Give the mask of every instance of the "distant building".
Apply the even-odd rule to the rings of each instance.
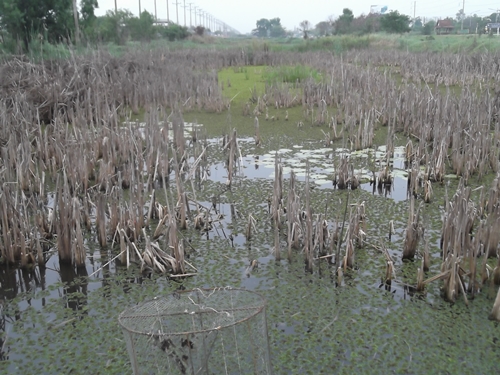
[[[441,34],[449,34],[453,33],[454,29],[454,25],[452,20],[450,19],[444,19],[442,20],[438,20],[436,23],[435,28],[436,34],[440,35]]]
[[[485,27],[485,32],[488,34],[500,34],[500,23],[488,23]]]
[[[387,6],[371,5],[370,8],[370,14],[383,14],[387,12],[388,8]]]

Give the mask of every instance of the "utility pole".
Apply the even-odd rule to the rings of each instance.
[[[157,7],[156,0],[154,0],[154,4],[155,14],[155,20],[157,20]]]
[[[190,27],[193,27],[192,20],[192,4],[194,3],[189,3],[190,19]]]
[[[114,1],[115,7],[115,14],[117,11],[117,0]]]
[[[172,3],[176,5],[176,13],[177,25],[179,25],[178,10],[178,5],[181,4],[177,1],[174,3]]]
[[[139,9],[139,17],[140,19],[141,11],[141,0],[138,1]]]
[[[465,0],[463,0],[462,16],[461,25],[461,30],[463,30],[463,27],[465,15]]]
[[[416,16],[416,1],[414,1],[414,15],[413,19],[415,20]]]
[[[186,27],[186,9],[185,0],[183,0],[183,5],[184,21],[184,27]]]
[[[199,7],[195,6],[194,7],[194,16],[195,20],[194,25],[195,27],[198,26],[197,21],[197,8]]]
[[[199,22],[200,26],[203,26],[204,27],[202,16],[203,12],[203,10],[199,9],[198,8]]]
[[[169,0],[166,0],[167,14],[167,27],[169,24],[169,20],[170,22],[169,17]]]

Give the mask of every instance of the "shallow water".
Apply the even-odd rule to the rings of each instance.
[[[195,184],[197,200],[205,207],[210,207],[214,195],[220,219],[208,233],[201,233],[192,229],[181,233],[188,243],[186,257],[199,271],[195,277],[174,281],[159,275],[143,279],[135,265],[128,269],[115,260],[100,271],[102,265],[116,255],[116,250],[99,250],[93,232],[88,238],[89,257],[86,268],[77,271],[60,266],[56,254],[49,259],[45,273],[2,269],[0,273],[2,304],[3,355],[0,370],[5,373],[47,373],[118,374],[131,373],[124,340],[117,319],[119,313],[134,304],[182,288],[233,286],[258,291],[268,299],[267,318],[272,360],[276,374],[379,373],[421,374],[426,373],[497,373],[499,369],[500,331],[498,324],[487,320],[495,294],[495,288],[486,286],[467,307],[461,298],[454,304],[445,303],[439,293],[440,282],[431,283],[425,293],[415,293],[411,285],[415,284],[419,261],[402,263],[401,258],[408,207],[404,166],[398,148],[393,162],[394,182],[390,190],[379,191],[365,182],[360,189],[350,191],[333,189],[333,160],[349,152],[340,148],[325,148],[321,140],[308,139],[300,142],[293,138],[269,139],[258,148],[251,137],[238,139],[242,155],[241,164],[230,190],[226,186],[227,172],[219,139],[209,139],[207,181]],[[325,214],[330,224],[342,218],[346,203],[365,202],[367,246],[356,250],[355,269],[347,272],[342,285],[337,285],[333,266],[322,260],[315,264],[313,272],[307,272],[301,250],[293,250],[291,258],[287,259],[286,237],[281,236],[282,260],[276,261],[272,253],[274,233],[268,213],[267,200],[272,193],[276,152],[283,163],[286,192],[291,168],[298,174],[298,192],[303,196],[306,160],[310,162],[312,185],[311,199],[314,212]],[[440,264],[439,244],[444,187],[435,185],[433,203],[423,206],[423,216],[433,264],[426,277],[438,274]],[[385,259],[372,245],[386,246],[395,263],[396,280],[389,286],[380,283],[385,271]],[[363,176],[368,169],[366,152],[348,153]],[[245,232],[249,213],[256,219],[256,230],[251,241],[246,241]],[[396,234],[388,241],[389,220],[394,220]],[[446,182],[451,196],[458,181],[451,179]],[[249,273],[248,268],[253,259],[260,265]],[[384,150],[379,148],[375,157],[382,158]]]

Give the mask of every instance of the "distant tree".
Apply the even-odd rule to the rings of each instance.
[[[320,36],[327,36],[327,35],[331,34],[332,28],[332,24],[328,21],[322,21],[315,25],[315,32]]]
[[[80,20],[81,29],[82,33],[87,39],[92,41],[96,39],[96,29],[95,29],[97,17],[95,15],[95,9],[98,8],[98,0],[81,0],[80,4],[81,22]]]
[[[303,38],[306,39],[308,39],[309,35],[308,34],[311,27],[311,23],[307,20],[303,20],[299,25],[301,30],[303,34]]]
[[[280,18],[274,18],[269,21],[269,36],[274,37],[282,37],[286,35],[286,31],[282,26],[280,20]]]
[[[349,33],[355,33],[359,35],[372,33],[380,31],[380,24],[381,14],[370,13],[372,14],[365,15],[363,14],[353,19],[349,28]]]
[[[73,0],[53,0],[49,1],[31,0],[0,0],[0,27],[4,28],[10,35],[14,39],[22,41],[26,51],[32,38],[40,36],[51,42],[57,42],[65,40],[73,34],[74,27],[73,8]]]
[[[196,35],[200,36],[203,36],[205,31],[205,28],[203,26],[199,25],[197,26],[196,26],[194,30]]]
[[[465,19],[465,16],[464,9],[461,9],[457,12],[456,17],[456,21],[459,22],[460,22]]]
[[[343,14],[339,17],[335,23],[335,28],[337,33],[342,34],[349,32],[350,26],[354,18],[353,11],[348,8],[344,8],[343,10]]]
[[[116,11],[107,11],[105,16],[98,17],[96,21],[98,39],[102,42],[112,42],[118,44],[124,44],[129,36],[128,28],[125,26],[129,23],[129,19],[134,15],[129,11],[120,9]]]
[[[163,27],[159,28],[161,35],[171,41],[181,40],[186,38],[190,35],[188,31],[187,27],[181,26],[174,23],[167,25],[167,27]],[[203,36],[205,32],[205,28],[202,26],[197,26],[195,29],[195,33],[200,36]]]
[[[390,13],[383,15],[380,21],[381,26],[382,30],[391,33],[402,33],[410,31],[410,27],[409,26],[410,22],[410,18],[406,15],[402,15],[397,11],[391,11]]]
[[[141,41],[149,41],[155,38],[156,30],[154,26],[154,18],[152,14],[146,11],[142,11],[139,18],[135,17],[131,17],[127,20],[126,25],[128,29],[129,34],[132,40]]]
[[[353,11],[348,8],[344,8],[343,10],[343,14],[338,18],[342,21],[344,21],[350,24],[354,18]]]
[[[422,21],[418,16],[414,21],[412,25],[412,30],[418,32],[422,30],[423,25]]]
[[[434,31],[435,25],[436,25],[435,21],[431,20],[424,24],[424,25],[421,30],[421,33],[424,35],[432,35]]]
[[[251,33],[259,37],[282,37],[286,35],[286,30],[282,27],[280,18],[276,17],[278,18],[268,19],[262,18],[256,22],[256,28]]]
[[[256,35],[260,37],[265,37],[269,36],[268,33],[270,29],[271,25],[270,21],[268,19],[262,18],[256,22],[256,29],[253,30],[254,35]]]

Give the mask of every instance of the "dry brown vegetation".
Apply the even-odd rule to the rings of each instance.
[[[256,143],[260,143],[258,120],[268,116],[268,108],[289,108],[302,105],[304,117],[312,126],[324,126],[327,144],[338,138],[344,139],[344,146],[353,149],[372,147],[376,128],[388,126],[387,161],[373,171],[375,184],[387,186],[391,184],[389,165],[395,134],[402,134],[410,139],[407,145],[407,162],[410,170],[409,193],[413,196],[403,258],[415,258],[421,233],[417,200],[432,201],[432,183],[442,183],[446,173],[454,173],[462,179],[459,190],[446,205],[442,232],[443,242],[442,274],[423,282],[423,270],[419,276],[419,289],[435,278],[445,279],[446,299],[453,300],[467,289],[473,294],[479,273],[484,283],[490,277],[486,262],[477,273],[477,258],[498,255],[499,234],[495,229],[500,219],[498,178],[479,204],[473,204],[467,185],[471,177],[499,172],[500,94],[493,85],[500,80],[498,56],[488,54],[469,56],[437,54],[410,54],[392,51],[368,51],[347,53],[340,57],[325,53],[277,53],[234,49],[223,51],[193,50],[133,52],[117,59],[99,51],[91,55],[73,57],[68,60],[35,62],[14,58],[0,65],[0,152],[0,251],[4,262],[25,267],[35,263],[44,265],[44,249],[56,245],[60,261],[82,266],[86,259],[85,236],[95,237],[102,248],[113,242],[120,243],[122,261],[138,257],[144,268],[180,274],[187,274],[183,242],[177,233],[191,223],[200,230],[209,228],[211,211],[198,205],[188,182],[203,175],[206,156],[201,135],[194,134],[190,143],[184,137],[182,113],[195,109],[213,112],[226,112],[229,102],[222,95],[217,76],[218,69],[229,66],[260,65],[307,65],[323,73],[323,79],[291,83],[268,84],[263,95],[257,94],[242,110],[251,118],[255,117]],[[354,266],[354,248],[363,244],[364,204],[354,204],[345,215],[340,233],[337,220],[330,235],[325,216],[312,213],[307,177],[304,198],[299,197],[293,172],[287,195],[283,195],[282,169],[277,157],[274,194],[270,201],[270,212],[275,228],[275,257],[280,258],[279,234],[286,227],[289,255],[292,248],[302,247],[309,270],[319,257],[334,258],[340,272]],[[339,188],[356,188],[359,183],[349,160],[340,159],[336,181]],[[239,150],[235,130],[224,144],[228,159],[228,188],[238,165]],[[177,197],[173,198],[165,191],[167,205],[163,206],[155,200],[155,188],[164,188],[172,171],[175,175]],[[160,222],[151,239],[144,229],[153,217]],[[131,115],[144,111],[145,126],[129,121]],[[247,239],[252,237],[253,217],[249,216]],[[387,280],[392,278],[392,261],[388,259]],[[340,243],[346,243],[344,255],[339,255]],[[493,273],[498,283],[500,270],[498,265]],[[164,238],[163,245],[153,240]]]

